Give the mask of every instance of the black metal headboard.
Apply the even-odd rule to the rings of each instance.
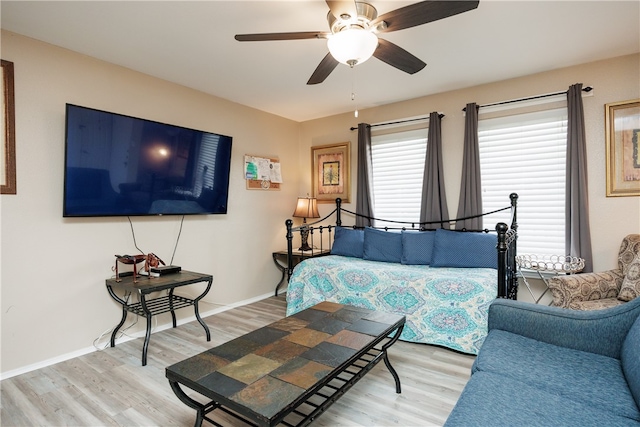
[[[502,222],[496,224],[495,229],[472,230],[462,229],[463,232],[483,232],[487,233],[495,231],[497,235],[498,285],[497,296],[501,298],[517,299],[517,280],[515,259],[517,254],[517,201],[519,196],[515,193],[511,193],[509,206],[484,214],[444,221],[418,222],[397,221],[368,217],[342,208],[342,202],[340,198],[336,199],[336,208],[326,216],[314,222],[294,227],[291,219],[285,220],[288,256],[287,281],[293,272],[293,254],[315,256],[318,252],[327,253],[331,249],[335,227],[342,226],[343,213],[373,221],[380,221],[390,225],[382,227],[373,227],[388,230],[411,230],[428,231],[443,227],[445,223],[451,226],[460,221],[485,216],[510,209],[510,226]],[[298,232],[308,232],[312,250],[308,251],[297,251],[293,249],[293,233]],[[329,219],[335,215],[334,224],[326,224]]]

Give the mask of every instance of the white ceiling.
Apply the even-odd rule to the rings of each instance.
[[[602,59],[640,52],[640,1],[508,1],[482,0],[476,10],[413,28],[384,34],[384,38],[404,48],[427,63],[427,67],[415,75],[408,75],[374,58],[352,69],[341,63],[321,85],[309,86],[305,83],[327,52],[326,40],[306,40],[239,43],[233,39],[239,33],[306,31],[328,31],[326,16],[329,8],[323,0],[267,1],[1,1],[2,28],[249,106],[297,121],[302,121],[365,108]],[[416,2],[370,0],[380,14]],[[356,101],[351,100],[351,91],[356,92]]]

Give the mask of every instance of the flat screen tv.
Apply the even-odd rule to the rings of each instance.
[[[226,214],[227,210],[231,155],[232,137],[98,110],[75,105],[66,104],[66,133],[63,217]]]

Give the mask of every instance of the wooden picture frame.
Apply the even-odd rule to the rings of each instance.
[[[2,98],[2,108],[4,119],[2,132],[3,140],[0,146],[2,161],[0,165],[0,194],[17,194],[16,181],[15,133],[15,108],[14,85],[14,70],[13,63],[9,61],[1,60],[3,97]]]
[[[606,197],[627,196],[640,196],[640,99],[605,104],[606,160]]]
[[[312,193],[319,203],[334,203],[336,198],[341,198],[343,203],[348,203],[350,195],[350,142],[340,144],[316,146],[311,147],[312,159]]]

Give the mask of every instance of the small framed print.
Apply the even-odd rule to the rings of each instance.
[[[606,155],[606,197],[623,196],[640,196],[640,99],[606,104],[605,109]]]
[[[343,203],[349,203],[350,181],[350,142],[340,144],[317,146],[311,147],[312,157],[312,176],[313,196],[317,199],[318,203],[330,203],[334,202],[336,198],[341,198]]]

